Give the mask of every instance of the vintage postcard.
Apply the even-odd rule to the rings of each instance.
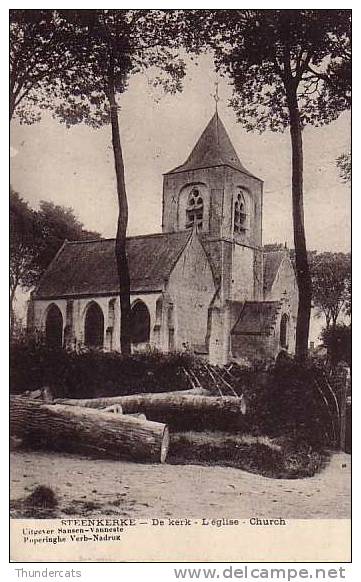
[[[10,450],[11,476],[10,507],[11,561],[18,562],[345,562],[351,561],[351,40],[351,10],[319,9],[10,9]],[[251,573],[217,572],[214,577],[246,577]]]

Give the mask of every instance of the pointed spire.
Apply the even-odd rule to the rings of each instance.
[[[176,173],[204,168],[223,166],[229,166],[238,170],[250,176],[254,177],[243,165],[240,161],[224,126],[216,110],[212,118],[203,132],[185,163],[166,173],[169,174]]]

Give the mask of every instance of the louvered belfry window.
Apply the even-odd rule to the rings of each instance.
[[[245,232],[247,228],[247,210],[245,197],[243,193],[239,192],[236,198],[234,205],[234,233],[240,233]]]
[[[193,187],[189,195],[187,208],[186,213],[186,229],[193,228],[195,225],[200,232],[203,227],[203,216],[204,208],[203,199],[198,189]]]

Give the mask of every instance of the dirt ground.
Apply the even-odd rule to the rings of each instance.
[[[165,517],[256,517],[313,518],[350,518],[351,456],[344,453],[334,453],[327,466],[314,477],[294,480],[272,479],[229,467],[188,465],[144,464],[120,461],[98,460],[67,454],[15,451],[11,456],[11,499],[16,504],[18,500],[27,496],[39,485],[46,485],[53,489],[60,503],[53,517],[107,515],[140,518]],[[22,517],[15,510],[12,517]]]

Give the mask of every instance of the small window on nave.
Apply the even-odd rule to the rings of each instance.
[[[245,196],[243,192],[239,192],[234,203],[234,233],[241,233],[247,231],[247,220],[248,216],[247,209],[246,200]]]
[[[203,227],[203,216],[204,208],[203,199],[198,189],[194,187],[189,194],[188,203],[186,211],[186,228],[189,229],[195,226],[201,231]]]

